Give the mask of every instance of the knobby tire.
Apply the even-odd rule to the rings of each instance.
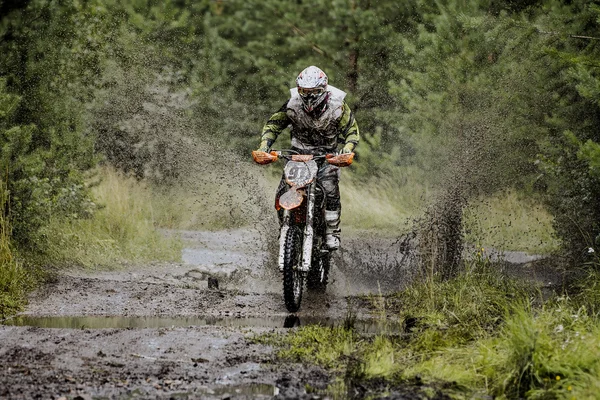
[[[290,226],[287,232],[284,250],[283,286],[284,292],[284,299],[287,310],[292,313],[297,312],[300,308],[304,279],[302,273],[298,268],[302,261],[302,231],[296,226]]]
[[[325,292],[328,281],[328,278],[330,266],[331,253],[319,254],[321,253],[313,253],[312,260],[312,265],[307,277],[307,289],[314,292]]]

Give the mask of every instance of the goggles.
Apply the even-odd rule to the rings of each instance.
[[[313,88],[306,88],[298,87],[298,93],[302,96],[319,95],[325,92],[325,89],[321,87]]]

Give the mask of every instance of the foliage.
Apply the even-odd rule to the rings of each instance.
[[[462,234],[465,219],[467,238],[479,244],[495,239],[486,230],[502,225],[495,214],[480,206],[468,207],[484,199],[497,211],[505,206],[497,197],[508,192],[508,213],[518,247],[540,250],[555,246],[543,232],[544,244],[530,243],[523,238],[536,217],[553,226],[566,251],[577,262],[587,261],[591,273],[576,295],[533,308],[528,289],[493,272],[481,251],[463,272],[444,282],[433,271],[446,267],[433,257],[429,278],[386,300],[388,309],[404,321],[408,331],[405,339],[382,335],[368,340],[342,328],[305,327],[286,337],[282,356],[345,369],[350,377],[455,381],[457,391],[509,398],[593,397],[599,388],[598,263],[595,256],[600,240],[600,77],[600,7],[591,1],[528,0],[427,1],[309,0],[296,1],[260,0],[174,0],[0,1],[0,311],[2,315],[18,310],[33,279],[15,253],[30,262],[93,265],[128,260],[176,258],[180,248],[177,239],[162,239],[155,227],[217,229],[264,220],[266,178],[249,164],[248,150],[257,144],[261,124],[284,102],[299,70],[316,63],[329,74],[331,84],[345,90],[363,135],[352,177],[344,185],[344,224],[358,228],[405,230],[405,222],[433,197],[437,201],[425,217],[438,226],[420,244],[446,248]],[[104,167],[98,186],[85,179],[102,158],[119,171]],[[551,215],[531,211],[539,201]],[[515,192],[527,199],[521,202],[511,198]]]
[[[363,228],[394,229],[430,200],[420,198],[421,193],[435,193],[435,203],[423,217],[439,227],[421,243],[462,252],[463,213],[470,203],[511,189],[546,206],[564,250],[577,262],[589,261],[586,249],[600,240],[600,133],[600,90],[598,66],[600,8],[591,1],[529,0],[426,1],[308,0],[283,2],[274,0],[193,1],[189,0],[92,0],[81,2],[33,0],[0,2],[0,168],[8,189],[12,244],[22,253],[40,256],[50,251],[49,234],[59,229],[79,229],[95,212],[84,177],[102,159],[141,180],[149,180],[167,193],[205,184],[183,203],[188,208],[202,198],[208,211],[223,203],[232,211],[229,216],[193,217],[188,226],[230,226],[260,219],[257,209],[267,203],[261,190],[264,178],[245,164],[249,148],[256,146],[261,125],[284,102],[298,72],[313,63],[327,71],[332,84],[345,90],[363,135],[349,188],[376,181],[378,186],[362,198],[355,193],[346,194],[345,202],[377,204],[364,213],[349,205],[344,219]],[[260,188],[230,188],[228,177],[233,175]],[[168,226],[182,226],[182,214],[159,216]],[[440,268],[456,270],[441,263],[456,264],[454,256],[437,259]]]
[[[431,177],[455,197],[468,201],[506,187],[516,187],[528,193],[535,187],[555,218],[555,227],[567,250],[577,259],[581,259],[582,251],[598,235],[596,191],[599,186],[594,175],[594,149],[597,142],[597,103],[593,103],[596,71],[593,59],[597,51],[597,9],[589,2],[579,2],[568,5],[547,0],[541,5],[521,11],[507,7],[505,12],[485,13],[490,5],[486,2],[463,4],[456,2],[437,3],[422,15],[423,19],[413,33],[404,38],[403,52],[406,62],[395,69],[397,76],[390,84],[390,92],[401,98],[404,109],[397,121],[415,152],[411,161],[431,172]]]
[[[174,92],[171,80],[178,79],[172,72],[166,71],[149,75],[143,75],[149,71],[141,71],[134,65],[110,65],[102,83],[106,88],[98,91],[91,107],[90,130],[96,138],[95,146],[113,166],[127,173],[133,173],[138,179],[146,178],[161,184],[171,184],[185,173],[184,169],[191,163],[189,151],[194,144],[190,137],[189,132],[194,130],[192,123],[185,115],[185,111],[190,105],[189,97],[185,91]]]
[[[555,218],[557,232],[565,242],[567,251],[577,260],[585,260],[585,250],[594,243],[600,232],[600,209],[595,198],[599,196],[600,181],[595,169],[600,136],[596,128],[599,122],[598,83],[597,60],[600,49],[596,40],[588,37],[597,37],[600,30],[600,9],[590,2],[576,3],[570,6],[562,5],[558,2],[551,2],[551,10],[557,12],[542,16],[539,21],[546,26],[562,26],[568,17],[570,32],[550,34],[545,47],[549,67],[541,77],[546,81],[545,86],[552,88],[553,106],[547,114],[547,126],[550,133],[543,144],[541,162],[544,177],[542,181],[546,186],[548,195],[546,199]]]
[[[38,1],[24,3],[22,8],[3,16],[0,25],[0,51],[3,55],[0,62],[0,144],[2,148],[1,167],[10,196],[8,205],[13,230],[12,234],[17,247],[25,251],[44,251],[45,239],[41,230],[51,216],[73,218],[89,215],[90,207],[81,172],[95,163],[90,139],[83,135],[80,102],[88,91],[83,84],[92,78],[94,59],[87,46],[93,47],[81,26],[85,18],[76,5],[64,6]]]
[[[138,182],[134,177],[128,177],[108,166],[98,170],[94,175],[95,183],[91,191],[91,195],[98,207],[91,218],[71,220],[52,219],[48,225],[44,227],[44,233],[49,237],[47,250],[44,255],[44,262],[56,265],[111,266],[127,261],[179,260],[181,253],[181,243],[177,237],[166,237],[156,229],[157,223],[154,219],[156,212],[155,198],[152,188],[145,182]]]
[[[590,3],[564,4],[555,0],[521,2],[483,0],[467,3],[450,0],[434,3],[417,0],[400,3],[389,1],[241,1],[215,2],[167,1],[163,2],[98,0],[70,4],[34,0],[21,4],[3,4],[1,76],[6,83],[3,104],[11,104],[11,114],[3,117],[5,138],[19,136],[18,157],[23,157],[9,180],[16,240],[21,245],[40,243],[43,238],[33,238],[50,213],[77,216],[89,213],[81,172],[97,162],[92,147],[120,169],[167,184],[184,177],[195,156],[186,153],[198,140],[208,148],[225,146],[244,153],[255,143],[261,125],[284,100],[297,72],[309,64],[317,64],[328,72],[331,83],[347,90],[363,134],[355,174],[359,180],[375,175],[399,179],[406,170],[421,169],[422,184],[456,192],[458,212],[472,199],[512,186],[530,195],[535,187],[555,217],[556,231],[576,255],[598,235],[596,199],[598,152],[597,122],[598,88],[595,64],[596,41],[584,38],[596,35],[598,8]],[[67,201],[66,209],[55,205]]]
[[[147,4],[121,3],[109,1],[99,1],[67,3],[34,0],[21,3],[2,3],[2,17],[0,21],[0,51],[3,55],[0,64],[0,142],[2,148],[1,166],[10,194],[8,208],[12,225],[12,243],[30,261],[53,257],[52,251],[78,252],[84,242],[103,243],[104,236],[82,239],[85,235],[98,234],[102,229],[74,233],[71,229],[89,227],[96,209],[85,181],[85,172],[96,165],[101,158],[97,150],[102,150],[110,157],[110,153],[100,146],[107,130],[119,115],[113,116],[111,121],[102,120],[102,107],[116,101],[105,93],[119,94],[126,100],[133,101],[123,92],[110,91],[125,65],[140,65],[157,59],[152,52],[131,52],[139,42],[139,33],[164,27],[164,21],[153,21],[153,16],[163,15],[170,20],[168,3],[162,9]],[[155,159],[146,149],[151,148],[159,154],[165,147],[139,135],[137,143],[128,142],[127,153],[141,142],[146,145],[140,152],[142,160]],[[151,176],[166,176],[174,167],[163,162],[163,169],[144,166]],[[141,20],[136,10],[148,10],[148,21]],[[56,239],[64,239],[62,245],[74,245],[72,249],[57,246]],[[139,68],[131,70],[129,77],[143,75]],[[124,117],[119,122],[124,125],[136,126]],[[129,229],[124,216],[122,229]],[[115,103],[127,110],[129,104]],[[133,86],[140,80],[131,79]],[[115,165],[128,169],[114,160]],[[64,237],[79,238],[68,241]],[[160,97],[160,86],[156,91]],[[117,137],[111,144],[119,142]]]

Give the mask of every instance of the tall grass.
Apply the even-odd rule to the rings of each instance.
[[[232,185],[204,182],[203,185],[205,190],[200,191],[192,185],[186,184],[176,184],[172,186],[158,189],[153,195],[152,202],[155,211],[154,217],[158,226],[169,229],[192,230],[217,230],[237,228],[255,223],[258,219],[259,212],[248,212],[248,207],[257,208],[254,204],[245,204],[247,197],[242,188],[237,189]],[[211,186],[210,190],[207,185]]]
[[[467,242],[485,247],[490,247],[500,250],[516,250],[539,254],[548,254],[558,249],[559,241],[554,235],[552,224],[553,218],[541,205],[530,199],[519,196],[515,190],[509,190],[490,197],[478,199],[472,202],[465,211],[464,222]]]
[[[507,310],[506,321],[497,334],[463,347],[452,348],[406,370],[406,375],[422,374],[432,379],[456,382],[470,392],[491,395],[504,398],[575,398],[579,399],[596,398],[600,384],[600,324],[588,315],[585,309],[575,308],[568,298],[560,298],[539,309],[533,309],[526,304]]]
[[[381,309],[385,309],[384,315],[393,316],[401,321],[411,335],[409,342],[402,345],[406,349],[410,349],[413,359],[409,364],[414,364],[416,359],[429,357],[431,352],[436,352],[446,348],[464,345],[485,337],[494,332],[505,319],[507,310],[525,302],[537,292],[533,287],[501,276],[487,260],[479,258],[465,272],[453,279],[444,281],[435,277],[415,282],[403,291],[386,297],[376,296],[371,297],[374,308],[378,310],[378,314],[382,314]]]
[[[99,183],[91,191],[98,208],[92,218],[67,221],[56,220],[50,222],[47,231],[51,240],[49,257],[52,262],[62,264],[74,264],[87,266],[100,265],[109,265],[126,261],[169,260],[179,260],[181,252],[181,242],[175,237],[167,237],[159,232],[154,209],[154,191],[148,184],[126,176],[108,166],[98,170]]]
[[[20,311],[25,304],[27,291],[33,286],[33,279],[28,273],[21,263],[13,259],[9,249],[7,249],[7,239],[3,236],[0,241],[0,318],[13,314],[18,311]]]
[[[518,302],[525,301],[534,291],[533,287],[502,276],[486,258],[476,258],[465,272],[450,280],[442,280],[436,276],[415,282],[406,289],[388,298],[388,302],[397,310],[398,316],[404,321],[413,321],[411,331],[417,333],[411,345],[417,349],[432,350],[466,343],[484,336],[494,330],[503,318],[506,310]]]
[[[375,177],[367,183],[355,179],[351,174],[343,173],[340,187],[342,203],[342,228],[350,234],[366,230],[375,231],[382,235],[401,235],[415,228],[414,221],[418,220],[436,193],[427,182],[422,172],[412,168],[397,169],[393,176]],[[518,194],[515,190],[510,190],[488,197],[473,200],[464,212],[465,242],[481,247],[505,250],[525,251],[530,253],[545,254],[558,250],[559,242],[554,235],[552,224],[553,220],[549,213],[539,204]]]
[[[328,367],[333,365],[339,376],[345,377],[347,383],[361,384],[375,378],[392,386],[416,382],[432,386],[454,398],[473,398],[580,399],[596,399],[600,390],[600,321],[598,317],[596,299],[585,301],[586,291],[583,284],[575,298],[555,297],[542,304],[535,290],[498,276],[487,261],[480,259],[478,263],[453,280],[417,282],[405,291],[385,299],[387,312],[405,321],[404,336],[381,334],[373,338],[364,337],[354,331],[341,328],[315,327],[301,328],[280,339],[281,357],[316,363]],[[586,285],[592,290],[596,290],[596,284],[588,276]],[[383,299],[377,299],[378,308]]]
[[[4,182],[0,181],[0,318],[3,318],[20,310],[25,303],[27,290],[31,287],[33,280],[21,263],[14,258],[10,243],[10,238],[11,230],[9,221],[6,214],[6,207],[8,200],[8,194]]]
[[[234,229],[246,226],[252,226],[266,218],[276,219],[273,200],[278,182],[271,174],[275,169],[266,169],[247,160],[231,154],[212,154],[206,155],[199,155],[197,159],[193,159],[180,177],[169,184],[154,189],[152,199],[155,222],[161,227],[171,229],[194,230],[211,230]]]
[[[383,235],[397,235],[406,233],[413,228],[411,221],[423,211],[431,196],[431,191],[427,185],[422,183],[417,172],[408,169],[400,171],[393,177],[379,177],[371,179],[368,183],[355,179],[349,173],[343,176],[340,185],[342,208],[342,226],[352,232],[364,230],[371,230]]]

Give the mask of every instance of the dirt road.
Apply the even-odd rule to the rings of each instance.
[[[222,232],[179,232],[186,245],[182,255],[183,262],[175,264],[133,265],[114,270],[90,271],[72,270],[60,273],[54,280],[33,294],[26,311],[17,318],[6,322],[18,326],[0,326],[0,397],[5,398],[219,398],[314,398],[331,382],[328,373],[316,367],[277,362],[273,348],[253,342],[252,338],[265,332],[283,329],[290,322],[282,300],[280,276],[272,267],[272,257],[256,232],[242,230]],[[302,309],[291,324],[321,323],[337,324],[350,314],[367,319],[363,329],[378,329],[368,321],[369,311],[356,293],[377,292],[390,282],[378,282],[374,271],[353,276],[337,267],[332,272],[333,280],[326,295],[305,294]],[[351,264],[358,268],[364,264],[356,255],[342,252],[335,265]],[[382,251],[375,249],[365,249],[361,254],[371,258]],[[218,279],[219,289],[208,288],[208,277]],[[395,267],[396,259],[389,257],[378,264]],[[315,390],[307,394],[306,382]],[[392,247],[395,243],[382,241],[382,245]]]
[[[400,289],[410,279],[412,270],[409,250],[396,239],[346,237],[342,250],[335,258],[327,293],[320,295],[305,293],[300,313],[289,319],[283,303],[281,277],[276,269],[272,247],[267,245],[275,241],[248,230],[214,232],[166,232],[180,235],[185,244],[181,263],[124,266],[114,270],[85,271],[77,270],[63,271],[44,287],[34,293],[24,313],[0,326],[0,398],[20,399],[161,398],[324,398],[325,389],[333,382],[327,372],[317,367],[282,362],[276,358],[275,350],[251,339],[266,332],[284,331],[286,327],[316,323],[332,325],[339,324],[349,315],[357,319],[356,328],[368,332],[377,332],[381,324],[390,329],[390,323],[371,317],[370,302],[358,294],[373,294]],[[527,262],[527,257],[521,253],[510,253],[514,263]],[[208,279],[218,281],[219,289],[208,287]],[[414,398],[409,393],[401,398]]]

